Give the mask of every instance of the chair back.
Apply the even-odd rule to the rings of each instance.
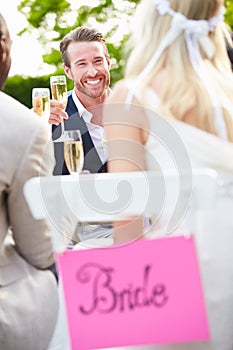
[[[193,238],[181,236],[150,240],[140,240],[127,245],[83,250],[65,250],[60,220],[69,223],[69,215],[78,222],[110,222],[129,218],[136,215],[144,215],[148,217],[159,218],[162,210],[171,216],[171,229],[188,214],[200,209],[209,210],[214,204],[214,199],[217,189],[217,173],[209,169],[195,171],[192,176],[184,174],[182,179],[177,179],[177,174],[172,173],[142,172],[90,174],[84,174],[77,176],[63,176],[39,177],[28,180],[24,187],[25,196],[33,216],[37,219],[47,218],[50,224],[57,263],[65,300],[68,331],[67,342],[62,349],[83,349],[144,344],[156,344],[205,340],[209,338],[208,326],[194,242]],[[176,312],[179,304],[185,315]],[[194,228],[193,220],[189,220],[191,232]],[[61,327],[56,333],[65,332]],[[141,321],[146,318],[147,322]]]

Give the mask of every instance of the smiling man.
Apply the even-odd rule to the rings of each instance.
[[[83,170],[87,170],[92,173],[102,172],[106,171],[107,152],[105,142],[105,138],[102,120],[102,106],[110,92],[110,59],[103,35],[95,29],[82,26],[77,28],[66,35],[62,40],[60,44],[60,51],[62,55],[64,70],[69,79],[73,80],[74,84],[74,88],[69,94],[67,106],[64,112],[63,105],[57,101],[51,99],[50,106],[50,114],[49,123],[53,125],[53,139],[57,139],[61,133],[60,123],[64,118],[65,129],[68,130],[80,129],[82,136],[84,151],[84,163]],[[79,231],[79,239],[81,240],[89,238],[106,237],[110,235],[112,230],[111,225],[84,225]],[[63,143],[54,143],[55,151],[56,165],[54,171],[54,175],[69,174],[64,161],[64,147]]]
[[[102,172],[106,170],[107,153],[105,147],[104,138],[104,130],[102,124],[102,106],[106,98],[110,91],[109,87],[110,81],[110,59],[103,35],[95,29],[86,27],[79,27],[66,35],[62,40],[60,44],[60,50],[62,55],[64,70],[66,74],[74,83],[74,88],[70,93],[65,112],[62,108],[63,106],[58,102],[54,100],[51,101],[51,111],[49,123],[53,124],[53,139],[56,139],[61,133],[60,123],[64,118],[66,130],[80,129],[82,134],[85,158],[83,170],[87,170],[93,173]],[[56,166],[54,171],[54,175],[69,174],[64,162],[63,149],[63,145],[59,143],[55,145]]]

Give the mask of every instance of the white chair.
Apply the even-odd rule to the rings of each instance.
[[[183,174],[182,180],[178,174],[168,173],[162,174],[154,171],[144,172],[85,174],[77,176],[64,176],[36,177],[28,180],[24,187],[24,193],[32,214],[35,219],[39,219],[48,218],[50,223],[56,251],[65,249],[61,229],[61,217],[69,219],[72,213],[72,219],[81,222],[110,222],[135,215],[142,215],[150,217],[154,215],[160,215],[163,209],[172,213],[175,209],[184,211],[181,217],[185,215],[190,206],[197,208],[203,208],[212,206],[217,189],[217,173],[211,169],[206,169],[199,171],[198,169],[191,174]]]
[[[71,221],[76,223],[80,221],[89,222],[109,222],[136,215],[144,215],[148,217],[159,217],[161,213],[161,203],[169,214],[173,214],[171,222],[171,229],[186,215],[188,209],[212,207],[217,189],[217,173],[209,169],[201,170],[191,174],[184,174],[182,179],[175,174],[170,173],[164,174],[153,172],[86,174],[75,176],[57,176],[32,178],[25,184],[24,189],[25,196],[33,216],[37,219],[47,218],[50,224],[55,252],[61,252],[66,249],[67,237],[62,231],[63,225],[69,222],[69,217],[72,217]],[[61,301],[61,312],[53,340],[49,349],[59,349],[66,350],[70,349],[65,319],[64,305]],[[91,241],[88,246],[96,245],[96,241]],[[60,293],[61,300],[63,299],[61,288]],[[56,345],[56,340],[62,343]],[[105,243],[101,239],[100,245]],[[191,218],[190,225],[194,224]],[[72,230],[76,226],[72,224]],[[108,240],[106,245],[111,244]],[[70,232],[71,237],[74,232]]]

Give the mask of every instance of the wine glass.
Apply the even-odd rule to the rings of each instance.
[[[51,76],[50,79],[50,83],[52,98],[60,102],[64,105],[64,109],[66,108],[67,100],[68,99],[67,88],[66,76],[64,75],[59,75],[55,76]],[[61,126],[61,135],[59,139],[55,140],[55,142],[61,142],[62,140],[65,129],[64,126],[64,122],[62,119]]]
[[[32,104],[34,112],[41,117],[48,119],[50,114],[50,92],[49,88],[33,88],[32,91]]]
[[[66,165],[70,174],[72,175],[79,174],[82,170],[84,162],[84,154],[82,141],[81,134],[80,130],[66,130],[63,135],[64,141],[64,157]]]

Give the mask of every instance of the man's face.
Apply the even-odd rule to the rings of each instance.
[[[110,83],[110,60],[105,57],[103,45],[100,42],[94,41],[90,42],[79,42],[71,43],[68,48],[68,54],[70,62],[70,68],[64,66],[65,71],[69,78],[73,80],[76,92],[79,98],[88,105],[90,101],[97,99],[101,101],[105,96]]]

